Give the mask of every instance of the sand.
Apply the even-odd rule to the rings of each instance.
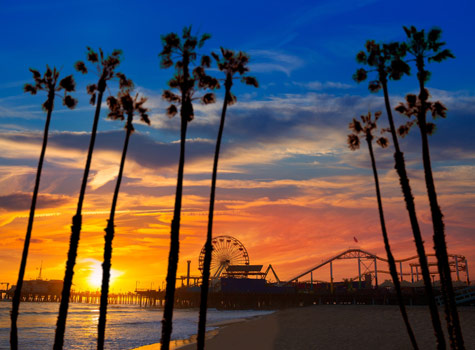
[[[217,333],[206,341],[206,350],[247,350],[294,349],[298,350],[321,349],[395,349],[399,350],[412,348],[397,306],[341,305],[317,305],[314,306],[281,310],[272,314],[222,326]],[[411,324],[415,332],[420,349],[436,349],[435,338],[432,330],[429,312],[427,306],[413,306],[407,308]],[[475,349],[475,307],[458,307],[465,341],[466,349]],[[182,350],[196,349],[196,343],[178,347]],[[440,308],[440,314],[443,319],[443,310]]]
[[[305,307],[280,310],[272,314],[244,320],[239,320],[213,325],[220,328],[207,334],[206,350],[293,350],[332,349],[345,350],[374,349],[395,350],[412,349],[398,306],[388,305],[316,305]],[[436,349],[435,337],[432,329],[429,311],[427,306],[409,306],[407,310],[420,350]],[[458,307],[465,344],[467,350],[475,350],[475,307]],[[171,349],[189,350],[196,349],[196,336],[189,339],[172,342]],[[141,350],[160,350],[159,343],[139,348]],[[443,309],[440,307],[439,311],[445,331],[445,325]],[[446,333],[446,340],[448,345],[448,338]]]

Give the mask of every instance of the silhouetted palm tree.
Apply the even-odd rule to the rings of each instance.
[[[401,59],[405,54],[405,46],[398,43],[382,44],[378,44],[373,41],[367,41],[366,46],[366,52],[362,51],[357,54],[357,62],[370,66],[372,70],[377,72],[377,79],[369,82],[369,88],[371,92],[376,92],[383,89],[386,110],[395,151],[394,155],[395,161],[395,168],[398,174],[401,187],[409,216],[420,264],[429,306],[433,326],[439,349],[445,349],[445,341],[431,282],[426,254],[416,213],[415,204],[406,170],[404,156],[400,149],[392,114],[389,98],[388,89],[388,79],[398,80],[405,74],[409,73],[410,67]],[[353,77],[357,82],[365,81],[368,71],[360,67]]]
[[[394,258],[390,246],[386,228],[382,202],[378,176],[372,142],[374,138],[373,131],[377,129],[377,122],[382,112],[376,112],[373,120],[370,112],[366,115],[361,116],[362,123],[354,118],[348,127],[354,132],[348,136],[348,143],[351,150],[359,149],[360,143],[359,135],[361,134],[365,139],[368,145],[375,184],[380,220],[384,243],[385,249],[387,254],[390,273],[396,290],[400,311],[406,327],[411,342],[414,349],[418,349],[418,346],[408,318],[401,290],[401,287]],[[376,141],[381,147],[386,148],[388,145],[388,139],[381,137]]]
[[[61,299],[54,344],[54,350],[60,350],[63,346],[67,315],[71,288],[77,254],[78,242],[79,244],[82,219],[82,207],[86,189],[88,176],[92,157],[103,95],[108,81],[115,77],[119,78],[121,88],[132,87],[132,82],[125,77],[122,73],[116,73],[114,69],[119,65],[122,52],[119,50],[115,50],[108,57],[104,57],[103,51],[99,48],[99,56],[95,51],[88,47],[87,60],[92,63],[97,72],[99,79],[97,84],[92,84],[87,86],[87,91],[91,96],[90,103],[96,106],[89,148],[78,201],[77,210],[75,215],[72,220],[70,243]],[[85,75],[88,71],[84,62],[78,61],[75,65],[76,70],[77,70]]]
[[[198,56],[196,49],[201,48],[210,37],[209,33],[202,35],[200,39],[191,34],[191,26],[183,28],[183,33],[181,38],[174,32],[161,37],[163,48],[160,54],[162,68],[168,68],[175,64],[175,75],[168,83],[170,88],[179,90],[181,96],[175,94],[169,90],[165,90],[162,97],[172,103],[167,109],[167,113],[171,118],[179,111],[174,103],[180,103],[181,128],[180,143],[180,153],[174,211],[171,227],[171,237],[167,277],[167,283],[162,326],[161,349],[169,350],[169,344],[172,331],[172,323],[175,294],[176,274],[179,255],[179,235],[185,155],[185,146],[187,125],[194,117],[192,101],[199,98],[193,95],[198,89],[215,88],[219,87],[219,82],[205,73],[205,68],[210,67],[210,57],[202,56],[200,65],[196,65],[190,75],[190,65],[195,64]],[[215,103],[215,97],[213,93],[207,93],[200,98],[203,104]]]
[[[248,55],[242,52],[236,53],[230,50],[221,48],[222,57],[214,53],[211,54],[217,62],[219,70],[223,71],[225,74],[224,84],[225,88],[225,93],[215,151],[212,176],[209,211],[207,238],[205,245],[205,253],[203,267],[203,272],[201,290],[201,295],[197,341],[198,349],[204,349],[205,339],[207,305],[209,285],[210,270],[212,251],[212,231],[214,210],[216,183],[219,154],[226,115],[227,106],[236,103],[236,98],[231,92],[231,88],[233,84],[234,75],[238,73],[241,77],[241,81],[248,85],[252,85],[258,88],[258,81],[253,77],[243,75],[250,70],[247,66],[249,59]]]
[[[39,188],[42,169],[48,138],[49,127],[54,106],[54,100],[57,93],[64,89],[63,104],[73,110],[78,102],[67,93],[75,91],[75,82],[72,75],[66,77],[61,80],[57,86],[59,75],[59,71],[54,67],[52,71],[47,65],[46,72],[42,75],[36,70],[30,68],[35,84],[24,84],[24,91],[34,95],[39,91],[47,91],[47,100],[43,103],[42,108],[47,114],[44,130],[42,149],[41,150],[33,193],[24,245],[18,278],[12,302],[10,343],[12,349],[18,349],[17,321],[23,281],[25,272],[34,219],[36,204]]]
[[[440,62],[448,58],[455,58],[449,49],[441,49],[446,44],[440,41],[441,33],[441,29],[432,29],[427,33],[423,30],[419,31],[413,26],[410,28],[403,27],[409,40],[406,43],[408,52],[413,56],[416,63],[419,86],[418,107],[415,115],[420,131],[422,143],[422,154],[427,192],[430,204],[434,235],[433,234],[434,247],[437,258],[447,323],[451,345],[452,348],[457,349],[463,348],[464,343],[457,310],[455,300],[448,257],[445,235],[445,229],[442,212],[438,203],[436,191],[431,166],[428,138],[428,126],[432,129],[432,125],[428,125],[426,117],[427,111],[432,110],[433,116],[437,116],[437,110],[433,108],[438,102],[434,104],[428,102],[428,93],[425,87],[425,82],[429,80],[430,76],[430,72],[425,68],[426,60],[429,62],[433,61]]]
[[[138,93],[134,97],[130,96],[130,90],[119,91],[117,98],[111,96],[107,98],[107,102],[110,112],[107,117],[114,120],[123,120],[127,118],[125,126],[126,133],[116,185],[113,197],[109,220],[106,229],[104,254],[102,283],[101,290],[100,315],[98,325],[98,350],[102,350],[104,346],[108,297],[110,276],[112,249],[112,243],[115,231],[114,226],[114,218],[127,151],[130,135],[134,132],[133,121],[134,114],[137,113],[142,121],[150,125],[150,121],[147,113],[148,109],[143,106],[147,99],[144,97],[139,98]]]

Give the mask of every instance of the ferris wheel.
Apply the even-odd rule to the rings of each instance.
[[[210,276],[217,277],[230,265],[249,265],[249,257],[246,249],[242,243],[234,237],[228,236],[218,236],[212,239],[212,257],[210,269]],[[205,251],[205,247],[203,247],[200,253],[199,260],[199,270],[203,271]]]

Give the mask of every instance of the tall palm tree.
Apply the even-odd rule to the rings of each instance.
[[[71,235],[67,261],[59,312],[56,329],[54,345],[54,350],[58,350],[62,349],[64,341],[64,336],[71,289],[80,235],[82,220],[82,207],[84,199],[95,140],[103,95],[107,85],[107,82],[115,77],[119,78],[121,88],[131,87],[133,83],[122,74],[114,71],[120,63],[120,57],[122,53],[120,50],[115,50],[108,57],[104,57],[104,52],[100,49],[98,54],[88,46],[87,59],[95,68],[99,77],[97,84],[92,84],[87,86],[87,91],[91,96],[90,103],[96,106],[89,148],[78,201],[76,215],[72,218]],[[76,70],[84,74],[89,72],[84,62],[78,61],[75,65]]]
[[[428,136],[428,132],[426,116],[427,112],[431,110],[434,117],[439,114],[434,114],[433,104],[428,102],[428,93],[425,87],[425,83],[430,79],[430,73],[426,68],[426,61],[431,62],[440,62],[449,58],[455,58],[451,51],[447,49],[442,49],[445,43],[440,41],[441,35],[441,29],[431,29],[427,34],[424,30],[418,31],[413,25],[411,28],[403,27],[406,33],[408,39],[406,43],[408,52],[412,55],[417,67],[417,76],[419,84],[419,107],[415,116],[419,127],[422,144],[422,155],[426,185],[430,206],[434,233],[433,236],[434,247],[437,258],[447,323],[451,345],[452,348],[459,349],[464,347],[464,343],[457,310],[455,300],[448,257],[445,235],[445,229],[442,212],[438,202],[431,166]]]
[[[434,123],[427,122],[426,120],[421,120],[420,115],[422,107],[426,110],[426,114],[429,110],[434,118],[441,117],[446,118],[446,107],[439,101],[429,101],[428,98],[430,95],[427,89],[423,93],[427,96],[425,101],[423,102],[420,97],[413,94],[406,95],[406,102],[398,105],[395,110],[410,118],[408,122],[402,125],[398,129],[398,133],[403,137],[407,135],[412,127],[416,124],[422,129],[421,122],[424,126],[425,139],[427,135],[431,135],[435,132],[436,128]],[[444,307],[451,347],[454,349],[459,349],[464,348],[462,335],[455,300],[451,302],[447,290],[449,287],[446,281],[443,282],[443,278],[450,278],[450,268],[448,272],[439,270]],[[439,269],[442,269],[441,265],[439,256],[437,256]],[[426,174],[426,178],[432,176]],[[457,317],[453,317],[454,311]],[[453,297],[453,289],[451,288]],[[428,143],[425,144],[428,148]],[[452,287],[452,282],[449,286]],[[436,240],[434,237],[434,244]],[[448,264],[448,256],[447,261]]]
[[[409,74],[410,68],[402,59],[405,54],[405,46],[398,43],[382,44],[378,44],[373,41],[367,41],[366,46],[366,51],[360,51],[357,55],[357,61],[361,64],[367,65],[372,69],[369,71],[376,71],[377,75],[377,79],[369,82],[369,88],[371,92],[376,92],[383,89],[386,110],[390,127],[390,131],[395,150],[394,156],[395,162],[395,168],[398,174],[401,187],[409,216],[420,264],[430,311],[433,326],[439,349],[445,349],[446,346],[436,303],[430,277],[427,259],[420,229],[416,213],[414,199],[407,174],[405,163],[404,156],[400,149],[397,135],[389,99],[388,88],[388,79],[398,80],[405,74]],[[358,82],[366,80],[368,71],[361,67],[352,77]]]
[[[101,290],[100,315],[98,325],[98,350],[104,349],[105,332],[108,297],[110,276],[112,249],[112,243],[115,231],[114,226],[114,221],[115,213],[123,172],[127,151],[130,136],[134,131],[133,120],[134,114],[138,113],[142,121],[150,126],[150,120],[147,114],[148,109],[143,106],[147,99],[144,97],[139,97],[137,93],[134,98],[130,95],[130,91],[128,89],[119,91],[117,98],[110,96],[106,99],[110,112],[107,117],[114,120],[123,120],[127,118],[125,126],[126,133],[116,185],[113,197],[109,219],[106,229],[104,254],[102,283]]]
[[[373,133],[377,128],[377,122],[382,112],[376,112],[373,120],[370,112],[366,115],[361,116],[362,123],[354,118],[348,127],[354,132],[348,136],[348,143],[351,150],[359,149],[360,145],[360,134],[364,137],[367,143],[370,155],[375,184],[377,200],[381,226],[385,249],[387,254],[390,273],[396,290],[400,311],[406,327],[411,342],[414,349],[418,349],[417,342],[409,321],[403,299],[395,261],[390,246],[386,228],[380,189],[378,176],[372,142],[374,138]],[[381,147],[386,148],[388,145],[388,139],[381,137],[376,141]]]
[[[252,85],[258,88],[258,81],[253,77],[243,75],[250,70],[247,66],[249,60],[249,56],[242,52],[236,53],[230,50],[221,48],[222,57],[214,53],[211,54],[217,62],[219,70],[223,71],[225,74],[224,84],[225,88],[225,93],[220,122],[215,151],[213,167],[208,220],[207,239],[206,238],[202,281],[197,343],[198,349],[204,349],[207,307],[212,249],[212,233],[216,185],[219,155],[226,114],[227,106],[236,103],[236,98],[231,92],[234,76],[238,73],[241,77],[241,81],[248,85]]]
[[[44,131],[42,147],[38,164],[36,177],[30,209],[28,222],[18,279],[16,286],[12,303],[10,341],[11,349],[18,349],[17,322],[22,287],[27,260],[29,247],[33,225],[37,199],[44,158],[47,145],[49,129],[51,117],[54,107],[54,100],[58,92],[64,89],[63,104],[73,110],[78,102],[67,93],[75,91],[75,82],[72,75],[66,77],[58,82],[60,72],[54,67],[52,71],[47,65],[46,71],[42,77],[39,71],[30,68],[35,84],[24,84],[24,91],[34,95],[39,91],[47,91],[47,99],[42,106],[43,110],[47,113]]]
[[[176,276],[179,254],[179,236],[185,155],[185,146],[187,125],[194,117],[192,100],[200,99],[203,104],[215,103],[215,97],[213,93],[206,93],[201,98],[193,96],[198,89],[214,89],[219,87],[218,81],[205,73],[205,68],[210,67],[210,56],[201,56],[201,64],[196,64],[198,56],[196,50],[202,47],[207,39],[211,38],[209,34],[203,34],[199,40],[197,36],[191,35],[191,27],[184,27],[181,39],[176,33],[170,33],[161,37],[163,48],[159,55],[161,59],[160,64],[162,68],[168,68],[174,65],[175,69],[175,76],[167,83],[171,89],[178,89],[180,95],[175,94],[169,90],[165,90],[162,95],[165,100],[171,103],[167,110],[167,114],[172,117],[179,111],[174,103],[180,103],[181,130],[180,135],[180,153],[174,211],[171,227],[171,235],[166,287],[165,302],[162,325],[161,349],[168,350],[172,331],[173,307],[174,308]],[[190,74],[190,69],[192,65],[196,65]]]

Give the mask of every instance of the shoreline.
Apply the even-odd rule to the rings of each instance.
[[[206,350],[254,350],[293,349],[291,350],[330,349],[340,350],[345,349],[392,349],[396,350],[407,349],[412,349],[398,306],[390,305],[315,305],[279,310],[271,314],[226,322],[221,325],[206,338]],[[420,349],[436,349],[436,342],[431,323],[429,310],[427,306],[407,306],[408,315]],[[462,306],[458,308],[466,350],[475,350],[475,314],[475,307],[467,306]],[[173,349],[191,350],[196,348],[196,335],[185,342]],[[443,307],[439,309],[447,346],[449,345]],[[159,350],[159,344],[154,344],[148,348],[141,347],[140,350]]]
[[[261,315],[257,316],[253,316],[245,318],[239,318],[223,321],[217,322],[207,325],[207,327],[216,327],[214,329],[207,331],[205,336],[207,341],[217,336],[222,328],[238,323],[246,322],[254,319],[268,316],[270,315]],[[195,349],[195,345],[197,341],[197,334],[193,334],[193,335],[186,339],[182,339],[172,340],[170,343],[170,350],[178,350]],[[160,350],[160,342],[146,345],[140,347],[131,349],[132,350]],[[274,310],[272,314],[276,312]]]
[[[215,328],[207,331],[205,336],[207,341],[218,335],[221,328],[237,323],[245,322],[256,318],[268,316],[269,315],[258,315],[260,316],[255,316],[239,318],[218,322],[212,323],[206,326]],[[183,350],[189,348],[194,350],[198,335],[194,334],[186,339],[178,339],[170,341],[170,350]],[[130,350],[160,350],[160,343],[152,343],[154,344],[145,345],[135,348]]]

